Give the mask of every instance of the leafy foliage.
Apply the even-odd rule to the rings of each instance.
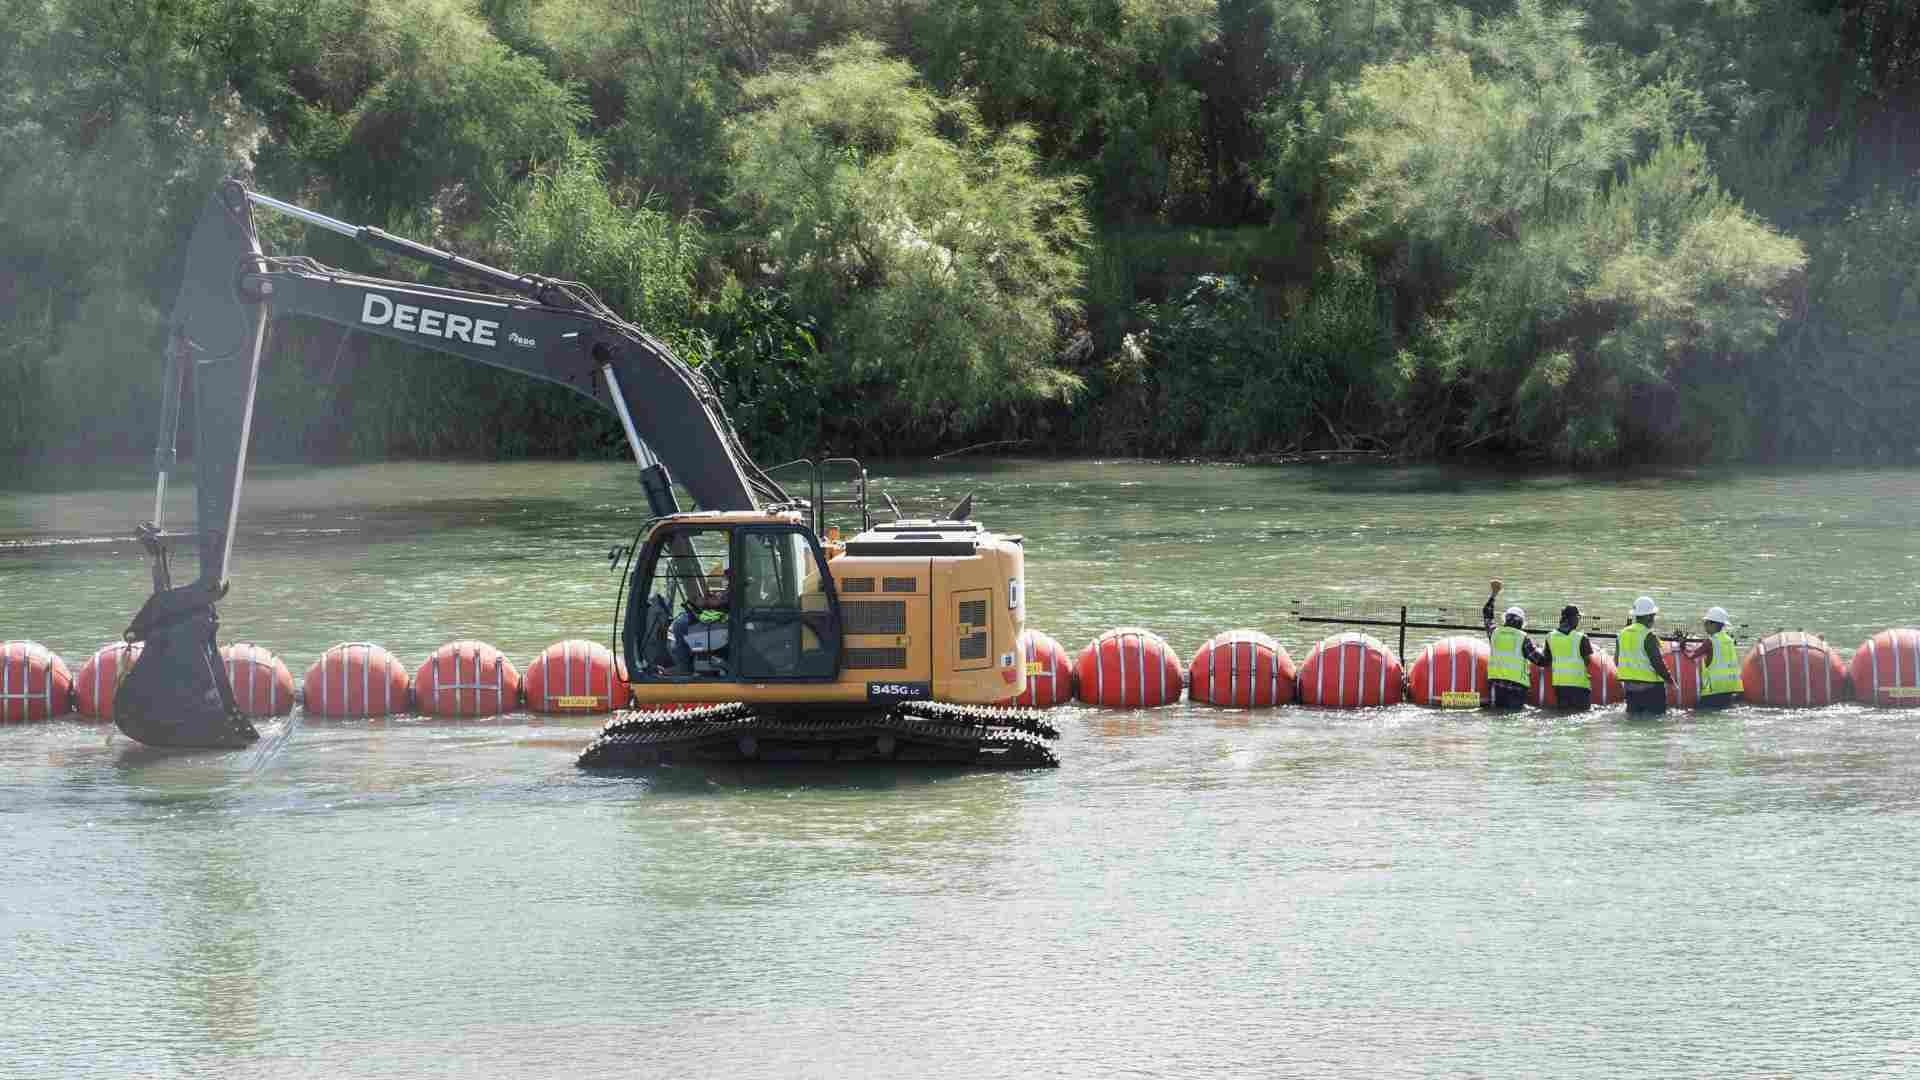
[[[771,274],[823,323],[826,350],[843,382],[884,391],[899,405],[957,428],[997,404],[1029,398],[1064,398],[1077,381],[1047,361],[1059,322],[1076,314],[1086,220],[1077,202],[1078,181],[1038,174],[1030,131],[987,132],[970,104],[939,97],[916,85],[912,69],[866,41],[825,50],[817,66],[778,71],[748,83],[748,95],[764,107],[744,118],[735,134],[734,188]]]
[[[715,374],[751,446],[778,457],[834,450],[907,452],[971,439],[1022,438],[1058,451],[1254,454],[1312,445],[1598,462],[1914,454],[1916,280],[1920,14],[1893,0],[888,0],[26,0],[0,6],[0,453],[139,454],[150,438],[155,361],[187,231],[215,180],[236,173],[273,194],[527,270],[581,280]],[[266,457],[617,453],[609,421],[569,394],[293,320],[278,326],[257,438]],[[284,220],[262,226],[269,244],[368,272],[433,277]]]
[[[1339,272],[1320,284],[1300,311],[1276,320],[1260,309],[1260,295],[1239,279],[1202,274],[1175,303],[1142,305],[1138,316],[1144,328],[1128,338],[1108,373],[1125,404],[1103,423],[1110,450],[1161,455],[1187,453],[1242,455],[1297,449],[1323,426],[1337,433],[1372,404],[1387,375],[1373,283],[1362,275]]]

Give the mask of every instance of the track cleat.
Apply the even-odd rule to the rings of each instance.
[[[882,711],[766,710],[738,702],[671,713],[625,712],[608,721],[576,762],[583,769],[612,770],[752,763],[779,764],[888,764],[984,768],[1057,768],[1059,759],[1045,743],[1059,733],[1034,710],[911,702]]]

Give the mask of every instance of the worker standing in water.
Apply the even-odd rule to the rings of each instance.
[[[1674,681],[1667,667],[1657,638],[1652,629],[1658,609],[1651,596],[1641,596],[1635,600],[1631,610],[1633,618],[1619,633],[1617,665],[1629,714],[1660,715],[1667,710],[1667,686]]]
[[[1524,631],[1525,613],[1519,606],[1510,606],[1504,613],[1502,624],[1496,627],[1494,620],[1495,599],[1504,585],[1498,578],[1490,582],[1491,592],[1483,608],[1483,624],[1490,640],[1488,674],[1491,693],[1491,707],[1504,710],[1517,710],[1525,707],[1529,680],[1528,663],[1544,664],[1548,662]]]
[[[1567,605],[1561,611],[1558,627],[1548,634],[1544,660],[1535,662],[1549,670],[1557,708],[1563,711],[1585,711],[1591,706],[1591,680],[1589,664],[1593,651],[1591,639],[1578,629],[1583,614],[1576,605]]]
[[[1716,605],[1708,609],[1702,620],[1708,638],[1689,654],[1692,658],[1708,657],[1700,698],[1696,707],[1697,711],[1718,711],[1729,707],[1743,690],[1742,676],[1738,651],[1731,634],[1726,630],[1731,618],[1724,608]]]

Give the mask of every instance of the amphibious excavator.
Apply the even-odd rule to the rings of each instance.
[[[164,361],[154,514],[136,532],[152,559],[154,591],[125,634],[145,647],[117,693],[114,721],[128,736],[154,747],[235,747],[258,737],[240,712],[217,649],[218,603],[227,593],[258,380],[273,319],[307,317],[559,384],[611,408],[631,449],[651,519],[633,544],[614,549],[630,569],[614,631],[636,708],[614,716],[580,757],[582,768],[627,768],[735,762],[898,763],[1024,767],[1058,764],[1047,742],[1058,735],[1037,712],[994,707],[1022,692],[1023,551],[1020,537],[996,535],[970,519],[970,504],[939,519],[876,521],[866,502],[865,473],[849,458],[813,465],[806,498],[791,494],[749,458],[710,379],[578,283],[503,270],[372,227],[356,226],[227,181],[210,196],[192,234]],[[252,220],[256,207],[343,235],[372,250],[432,266],[461,287],[384,278],[328,267],[307,256],[265,254]],[[191,395],[198,518],[193,531],[167,532],[160,522],[183,407]],[[198,544],[198,578],[173,586],[169,555],[176,540]],[[848,472],[857,498],[829,499],[822,465]],[[845,540],[827,520],[830,502],[858,511],[859,525]],[[682,508],[675,482],[695,504]]]

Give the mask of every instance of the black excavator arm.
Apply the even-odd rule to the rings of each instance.
[[[659,340],[620,318],[581,285],[504,271],[369,227],[354,226],[247,190],[229,179],[210,197],[192,236],[166,354],[154,519],[140,527],[139,536],[154,558],[154,591],[125,634],[145,646],[115,698],[115,721],[123,732],[149,746],[242,746],[258,736],[238,711],[215,642],[217,601],[225,595],[259,374],[270,321],[277,316],[306,316],[554,382],[594,399],[618,414],[635,457],[651,512],[658,516],[678,511],[671,484],[678,479],[702,510],[740,510],[794,502],[746,454],[710,384]],[[266,256],[254,231],[251,209],[257,205],[478,282],[492,291],[474,291],[379,278],[330,268],[307,258]],[[193,401],[198,527],[191,533],[169,534],[159,525],[167,480],[174,463],[180,408],[190,378]],[[197,541],[200,567],[195,581],[175,588],[169,576],[168,544],[173,538]]]

